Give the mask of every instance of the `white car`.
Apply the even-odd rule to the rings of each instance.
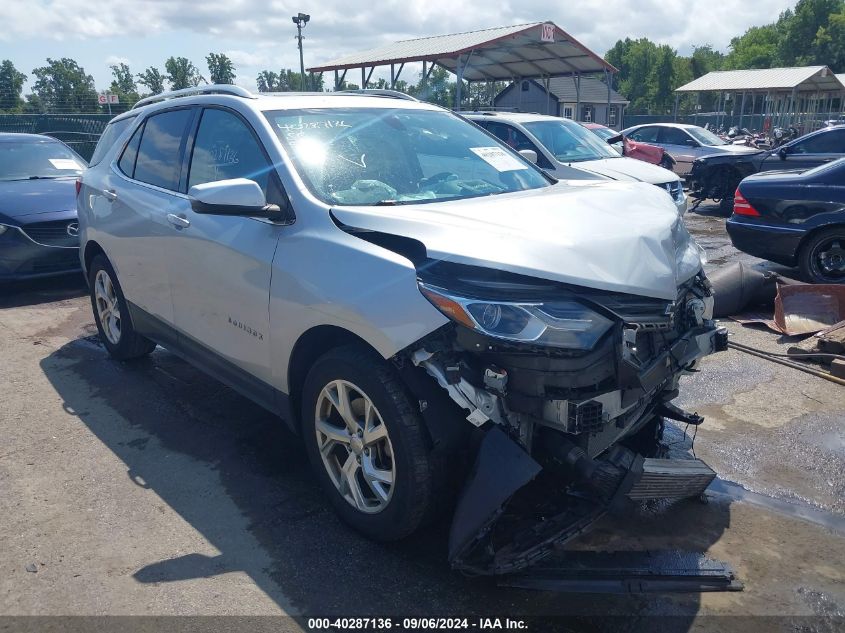
[[[465,114],[466,118],[481,126],[505,143],[518,151],[532,150],[537,156],[537,165],[556,178],[567,180],[573,179],[572,169],[614,180],[647,182],[665,189],[673,199],[680,215],[686,212],[687,200],[680,178],[673,172],[658,166],[622,156],[614,149],[576,122],[562,118],[538,114],[501,112],[474,112]]]

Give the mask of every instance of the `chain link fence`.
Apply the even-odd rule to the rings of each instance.
[[[89,161],[99,138],[112,116],[107,114],[0,114],[0,133],[9,132],[43,134],[53,137],[64,142],[84,158]]]

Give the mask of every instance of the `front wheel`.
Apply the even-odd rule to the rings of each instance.
[[[398,540],[414,532],[431,513],[434,499],[433,471],[428,439],[419,413],[414,410],[395,371],[387,362],[363,347],[349,346],[330,351],[320,358],[310,370],[304,385],[302,403],[302,432],[311,463],[335,510],[344,521],[370,538],[382,541]]]
[[[119,360],[127,360],[146,355],[152,352],[157,345],[153,342],[135,331],[128,314],[128,307],[113,267],[104,255],[98,255],[92,260],[89,272],[89,280],[90,296],[94,315],[100,338],[110,355]]]
[[[837,284],[845,283],[845,226],[841,227],[835,227],[821,232],[810,238],[808,242],[801,247],[799,254],[799,266],[803,275],[806,280],[814,283]]]

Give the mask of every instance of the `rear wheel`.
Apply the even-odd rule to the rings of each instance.
[[[119,360],[128,360],[149,354],[155,349],[156,344],[135,331],[128,314],[128,307],[114,270],[107,258],[103,255],[98,255],[92,261],[89,270],[89,280],[90,296],[96,324],[102,341],[110,355]]]
[[[845,283],[845,226],[825,230],[811,237],[808,242],[801,247],[799,254],[799,266],[804,277],[807,281],[818,283],[838,284]]]
[[[419,413],[414,410],[398,377],[388,363],[366,348],[353,345],[328,352],[313,365],[305,381],[302,402],[302,432],[311,463],[334,508],[343,520],[370,538],[384,541],[400,539],[414,532],[434,509],[434,487],[433,466],[428,440]]]

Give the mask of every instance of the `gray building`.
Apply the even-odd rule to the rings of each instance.
[[[545,114],[573,119],[578,121],[599,123],[618,130],[623,128],[624,109],[630,102],[611,88],[610,95],[610,109],[608,113],[608,86],[602,81],[593,77],[581,76],[579,90],[577,77],[556,77],[548,80],[548,93],[542,80],[527,79],[511,84],[494,98],[494,106],[498,109]]]

